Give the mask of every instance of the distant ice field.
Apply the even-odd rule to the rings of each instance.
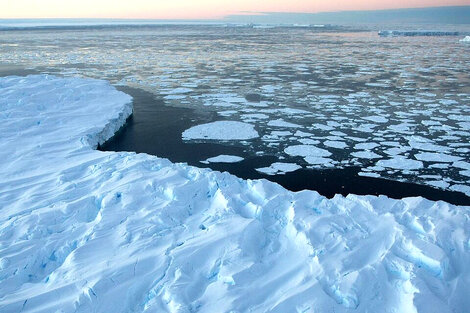
[[[228,146],[238,146],[253,156],[269,155],[278,158],[262,172],[269,176],[283,174],[277,168],[276,163],[296,164],[299,168],[315,169],[361,167],[360,175],[411,182],[464,193],[470,195],[469,171],[470,163],[470,46],[461,42],[459,37],[381,37],[375,32],[352,32],[299,28],[268,28],[188,26],[103,28],[95,31],[77,30],[0,32],[0,64],[17,65],[27,68],[69,76],[80,76],[107,79],[115,85],[135,87],[151,92],[170,106],[202,111],[181,135],[185,142],[216,142]]]
[[[330,200],[313,191],[291,192],[267,180],[243,180],[230,174],[190,166],[143,153],[100,151],[94,149],[116,133],[133,111],[131,97],[102,80],[65,78],[49,75],[32,75],[25,77],[11,76],[0,79],[0,311],[32,313],[67,312],[273,312],[339,312],[420,312],[465,313],[470,305],[468,286],[470,279],[470,231],[469,206],[457,206],[441,201],[434,202],[418,197],[396,200],[383,196],[336,196]],[[272,166],[258,170],[285,175],[296,168],[296,164],[276,161]],[[235,161],[234,155],[225,155],[208,161]],[[313,151],[298,147],[296,153],[309,154]]]

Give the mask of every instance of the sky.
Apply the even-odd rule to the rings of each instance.
[[[346,0],[342,1],[322,0],[195,0],[66,0],[0,0],[0,18],[112,18],[153,19],[220,19],[229,15],[248,14],[255,12],[286,12],[309,13],[356,10],[374,10],[404,8],[463,5],[470,5],[470,0],[396,0],[392,1],[376,0]]]

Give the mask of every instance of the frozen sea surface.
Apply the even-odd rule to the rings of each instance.
[[[228,174],[178,164],[153,156],[128,152],[102,152],[93,149],[118,131],[132,111],[131,98],[101,80],[37,76],[0,78],[0,156],[2,160],[0,186],[0,305],[2,312],[324,312],[465,312],[470,305],[468,286],[470,279],[470,208],[429,201],[419,197],[395,200],[382,196],[337,196],[329,200],[312,191],[294,193],[266,180],[242,180]],[[273,169],[286,170],[292,165],[273,164]]]
[[[195,126],[221,121],[241,122],[251,124],[261,140],[227,140],[220,144],[239,147],[253,156],[263,155],[276,157],[278,161],[297,164],[303,168],[334,169],[357,167],[384,178],[434,186],[436,180],[443,181],[439,188],[447,190],[467,190],[457,186],[470,186],[469,179],[455,163],[462,161],[470,163],[470,59],[469,46],[461,43],[456,36],[380,37],[376,31],[349,32],[344,28],[264,28],[205,26],[163,26],[113,27],[89,30],[57,29],[52,32],[46,30],[0,31],[0,63],[69,76],[83,76],[110,80],[113,84],[139,88],[151,92],[168,106],[197,110],[194,120],[181,134]],[[299,145],[307,145],[332,153],[328,158],[316,156],[300,157],[287,153]],[[462,25],[457,29],[428,26],[432,29],[462,33],[469,32],[468,26]],[[188,138],[187,142],[215,142],[213,138],[198,136]],[[371,148],[357,147],[359,143],[376,144]],[[429,157],[428,152],[439,153],[441,157]],[[415,29],[403,27],[409,32]],[[217,138],[228,139],[221,134]]]

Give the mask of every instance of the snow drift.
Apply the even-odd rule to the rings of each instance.
[[[265,180],[242,180],[228,174],[177,164],[146,154],[101,152],[92,148],[103,142],[122,126],[132,110],[130,98],[103,81],[45,76],[0,78],[0,209],[0,307],[2,312],[353,312],[464,312],[470,305],[468,290],[470,282],[470,228],[469,207],[460,207],[418,198],[395,200],[382,196],[338,196],[329,200],[312,191],[293,193]]]

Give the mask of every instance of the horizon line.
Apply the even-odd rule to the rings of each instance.
[[[103,20],[144,21],[203,21],[222,22],[230,17],[253,16],[257,15],[262,16],[276,14],[297,15],[301,14],[306,15],[327,14],[344,13],[367,12],[384,12],[389,11],[412,10],[429,9],[452,8],[470,8],[470,5],[443,5],[441,6],[428,6],[407,8],[407,7],[387,9],[375,9],[353,10],[324,11],[312,12],[294,12],[272,11],[242,11],[225,15],[219,18],[193,18],[189,19],[185,18],[173,18],[169,19],[155,18],[122,17],[0,17],[0,20]]]

